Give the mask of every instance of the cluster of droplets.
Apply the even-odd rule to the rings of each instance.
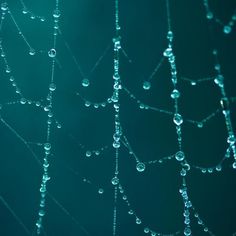
[[[115,36],[113,39],[113,45],[114,43],[113,50],[113,82],[114,80],[113,89],[113,94],[111,98],[112,100],[115,114],[114,118],[115,126],[115,131],[113,135],[113,147],[115,151],[115,167],[114,176],[111,181],[111,182],[114,187],[114,197],[113,218],[113,227],[112,236],[116,236],[117,220],[117,200],[118,188],[119,180],[118,176],[119,172],[119,157],[120,139],[122,135],[122,133],[120,121],[120,114],[119,93],[122,88],[121,83],[119,68],[120,64],[119,58],[119,54],[121,47],[121,43],[119,19],[119,0],[114,0],[115,6]]]
[[[187,185],[186,184],[184,176],[182,186],[179,190],[180,193],[182,197],[184,204],[184,212],[183,212],[185,228],[184,229],[184,235],[187,236],[191,236],[192,234],[192,232],[190,224],[190,219],[191,215],[190,211],[193,211],[194,215],[194,219],[195,217],[197,220],[198,225],[201,225],[203,229],[204,232],[209,234],[212,236],[214,235],[204,223],[202,219],[200,217],[198,213],[195,209],[190,200],[189,201]]]
[[[203,0],[203,3],[206,10],[206,18],[209,20],[215,20],[216,23],[218,23],[223,26],[223,31],[225,34],[229,34],[231,33],[236,21],[236,10],[234,13],[231,17],[231,18],[227,24],[225,24],[219,19],[215,17],[213,13],[210,9],[209,5],[208,0]]]
[[[53,105],[53,95],[56,89],[56,85],[54,81],[55,67],[56,47],[56,43],[58,26],[59,18],[61,13],[58,9],[58,1],[56,1],[56,8],[53,12],[54,25],[53,30],[53,48],[51,48],[48,52],[48,56],[52,59],[51,74],[51,78],[48,89],[49,91],[47,98],[48,104],[44,107],[44,111],[47,112],[48,119],[47,120],[47,141],[44,145],[44,153],[45,153],[43,161],[43,173],[40,190],[41,197],[40,198],[40,202],[37,223],[36,221],[37,235],[41,234],[43,217],[44,217],[45,213],[45,203],[47,188],[47,182],[50,178],[48,174],[49,163],[49,159],[51,152],[51,145],[50,141],[51,129],[53,113],[52,111]]]
[[[220,102],[222,110],[223,115],[224,115],[226,127],[227,128],[228,136],[227,141],[233,153],[234,159],[233,165],[232,165],[235,170],[236,168],[236,146],[235,144],[236,140],[232,125],[230,108],[229,105],[229,98],[227,97],[224,85],[224,77],[221,71],[221,67],[219,63],[218,56],[218,52],[215,48],[213,51],[213,55],[215,59],[215,66],[214,68],[216,72],[216,77],[214,81],[217,86],[219,87],[221,95],[221,99]]]
[[[20,0],[20,2],[22,6],[22,14],[27,15],[30,19],[34,20],[37,19],[41,21],[42,22],[44,22],[46,20],[45,17],[41,16],[39,16],[35,14],[27,8],[23,0]]]
[[[222,171],[222,166],[225,160],[228,160],[230,157],[231,147],[229,146],[226,151],[224,156],[218,164],[214,166],[206,168],[207,167],[203,167],[194,165],[191,166],[194,168],[201,171],[204,174],[211,174],[213,173]]]
[[[5,18],[6,14],[8,11],[8,4],[6,2],[2,2],[4,3],[1,3],[1,26],[2,28],[2,23]]]
[[[88,107],[96,109],[102,108],[106,108],[109,104],[112,104],[113,100],[112,102],[112,98],[108,97],[110,98],[107,98],[107,100],[102,102],[93,102],[86,99],[78,92],[75,94],[77,95],[83,100],[84,104],[85,107],[90,108]]]
[[[184,204],[184,212],[183,212],[185,228],[184,229],[184,234],[185,236],[189,236],[193,234],[192,233],[190,225],[190,209],[192,206],[192,204],[190,200],[189,199],[187,192],[187,188],[184,177],[183,179],[183,184],[179,191],[182,197]]]
[[[99,148],[101,149],[92,150],[88,150],[85,152],[85,156],[87,157],[100,156],[102,152],[105,152],[103,151],[109,147],[107,146],[103,147]]]
[[[175,59],[175,56],[173,52],[173,33],[170,29],[167,34],[167,38],[169,43],[167,48],[164,52],[163,55],[168,58],[168,61],[170,65],[171,73],[171,78],[173,86],[173,90],[170,95],[171,97],[174,101],[174,114],[173,121],[176,126],[176,130],[179,147],[180,151],[182,148],[182,139],[181,126],[183,122],[183,119],[181,114],[179,113],[178,108],[178,101],[180,97],[180,93],[177,88],[177,71]]]

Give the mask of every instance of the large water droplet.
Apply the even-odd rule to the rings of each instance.
[[[137,171],[139,172],[143,172],[145,169],[145,164],[141,162],[138,162],[136,166]]]
[[[184,152],[180,151],[178,151],[175,155],[176,160],[179,161],[183,161],[185,159],[185,155]]]

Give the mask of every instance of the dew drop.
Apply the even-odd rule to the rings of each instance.
[[[209,11],[206,16],[208,20],[209,19],[210,20],[211,18],[212,20],[214,16],[212,12]]]
[[[44,145],[44,149],[45,151],[49,151],[51,148],[51,144],[49,143],[45,143]]]
[[[136,166],[137,171],[139,172],[143,172],[144,171],[146,166],[145,165],[144,163],[140,162],[138,162]]]
[[[49,86],[49,90],[51,91],[55,91],[56,89],[56,84],[55,83],[51,83]]]
[[[6,2],[5,2],[1,4],[1,10],[3,11],[7,11],[8,10],[8,6]]]
[[[119,184],[119,180],[117,176],[116,176],[112,178],[111,182],[114,186],[115,185]]]
[[[175,124],[179,126],[180,125],[183,123],[183,119],[181,115],[177,113],[176,115],[175,113],[173,120]]]
[[[224,25],[223,31],[225,34],[229,34],[232,30],[231,26],[227,25],[225,27]]]
[[[82,80],[82,86],[84,87],[88,87],[90,84],[89,80],[85,78]]]
[[[176,160],[179,161],[183,161],[185,159],[185,155],[184,152],[180,151],[178,151],[175,155]]]
[[[30,48],[29,52],[29,56],[30,55],[32,56],[36,54],[35,50],[32,48]]]
[[[168,48],[164,51],[163,55],[166,57],[169,57],[173,55],[172,52],[172,48]]]
[[[103,194],[104,193],[104,189],[103,188],[99,188],[98,192],[99,194]]]
[[[233,169],[236,169],[236,161],[235,162],[234,161],[232,165]]]
[[[141,224],[142,223],[140,219],[138,218],[136,218],[136,224]]]
[[[188,227],[187,226],[184,230],[184,235],[186,236],[190,236],[191,234],[191,229]]]
[[[151,83],[148,81],[144,81],[143,84],[143,89],[145,90],[149,90],[151,87]]]
[[[53,11],[53,17],[55,18],[59,18],[61,14],[61,12],[57,9]]]
[[[56,50],[53,48],[48,51],[48,56],[51,58],[55,58],[56,56]]]
[[[92,152],[90,151],[86,151],[86,157],[90,157],[92,154]]]
[[[25,103],[26,105],[27,100],[25,98],[21,98],[20,101],[20,103],[24,105]]]
[[[176,89],[174,89],[171,94],[171,98],[176,99],[180,97],[180,92]]]

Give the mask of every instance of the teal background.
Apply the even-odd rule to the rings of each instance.
[[[115,153],[112,147],[112,137],[114,130],[114,114],[112,106],[99,109],[86,108],[77,93],[91,101],[100,102],[112,95],[113,54],[112,47],[90,77],[90,85],[87,89],[81,86],[82,77],[65,45],[65,39],[86,76],[107,46],[112,43],[114,32],[114,1],[102,0],[60,1],[61,16],[60,25],[63,36],[58,35],[57,56],[58,61],[55,74],[56,88],[53,108],[55,117],[62,125],[62,129],[52,128],[52,154],[49,168],[51,179],[48,186],[49,193],[72,215],[68,216],[49,196],[44,224],[46,235],[69,236],[81,235],[102,236],[112,235],[113,197],[113,187],[110,182],[114,172],[114,161]],[[167,25],[165,1],[120,0],[120,14],[122,46],[131,59],[131,64],[121,53],[121,73],[122,83],[140,100],[150,105],[173,111],[173,102],[170,96],[172,89],[168,64],[166,60],[152,82],[150,91],[144,91],[141,86],[159,62],[167,45],[166,35]],[[144,222],[141,226],[135,225],[135,219],[127,214],[128,208],[119,196],[117,235],[145,235],[142,228],[147,225],[154,230],[169,233],[184,229],[183,205],[179,190],[181,183],[179,172],[180,167],[175,160],[168,161],[161,165],[147,166],[145,172],[139,174],[135,168],[135,162],[123,145],[120,150],[120,181],[124,188],[132,207]],[[17,22],[27,39],[38,52],[34,57],[28,55],[28,48],[20,37],[13,23],[8,15],[4,23],[1,35],[8,61],[18,85],[27,99],[37,100],[46,99],[50,79],[51,65],[47,52],[52,46],[52,34],[53,20],[51,16],[54,6],[54,1],[25,1],[26,5],[36,14],[45,16],[47,20],[43,22],[32,20],[21,13],[21,6],[18,1],[10,0],[9,6]],[[1,122],[0,127],[0,194],[30,231],[34,232],[39,202],[39,190],[42,173],[41,169],[24,144]],[[212,42],[209,37],[208,27],[202,1],[170,0],[171,16],[174,35],[174,48],[179,75],[195,79],[214,75],[212,51]],[[236,211],[235,172],[231,167],[232,157],[223,164],[223,171],[210,174],[203,174],[192,168],[186,179],[191,201],[208,227],[217,235],[231,235],[236,231],[235,222]],[[137,104],[122,90],[121,95],[121,121],[124,132],[138,157],[143,161],[156,160],[176,152],[177,146],[175,127],[170,116],[149,110],[145,111],[138,109]],[[200,129],[186,122],[183,123],[183,146],[188,160],[191,164],[206,167],[215,166],[222,158],[227,147],[227,135],[223,116],[221,113]],[[179,88],[181,92],[180,109],[183,117],[200,120],[213,112],[219,107],[220,93],[218,88],[212,81],[193,86],[186,82],[180,81]],[[46,142],[46,113],[36,107],[12,105],[3,108],[0,115],[28,142]],[[223,34],[221,26],[214,25],[214,40],[219,50],[219,57],[225,79],[226,92],[229,97],[235,96],[236,81],[235,60],[236,49],[235,45],[236,33],[235,27],[230,35]],[[4,204],[0,201],[0,236],[22,236],[27,235]],[[0,103],[19,100],[4,71],[4,62],[0,59]],[[236,7],[235,1],[229,0],[209,1],[212,9],[226,23]],[[85,158],[85,151],[95,149],[106,145],[110,146],[101,155],[90,158]],[[205,235],[194,219],[192,219],[193,235]],[[30,145],[41,161],[43,158],[42,146]],[[235,128],[235,104],[231,103],[232,119]],[[97,191],[101,187],[105,192],[100,196]],[[77,219],[80,225],[73,223],[72,216]],[[80,144],[85,145],[86,149],[81,148]]]

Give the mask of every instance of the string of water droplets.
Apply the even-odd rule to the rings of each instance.
[[[37,232],[38,236],[41,232],[43,225],[43,218],[45,215],[46,194],[47,192],[47,183],[50,179],[48,172],[49,165],[50,161],[49,162],[51,151],[51,130],[52,126],[53,108],[53,99],[54,93],[56,89],[55,78],[55,58],[57,53],[56,49],[57,39],[58,31],[57,33],[59,18],[61,14],[59,8],[59,0],[56,0],[55,8],[52,15],[54,20],[53,31],[53,43],[52,48],[48,51],[48,55],[51,59],[52,60],[51,65],[51,78],[49,84],[49,92],[47,96],[48,104],[46,107],[47,109],[47,113],[48,117],[47,122],[47,130],[46,141],[44,145],[45,157],[44,155],[43,164],[43,173],[41,185],[40,190],[40,202],[37,223],[36,221]]]
[[[214,20],[215,22],[223,27],[223,32],[226,34],[230,34],[232,31],[234,27],[236,20],[236,8],[233,13],[233,14],[230,19],[226,24],[219,19],[214,13],[209,5],[209,4],[208,0],[203,0],[203,4],[205,8],[206,12],[206,18],[209,20]]]
[[[91,105],[95,108],[105,107],[108,103],[113,105],[114,109],[114,120],[115,130],[113,135],[114,161],[114,175],[111,181],[114,191],[113,224],[112,234],[116,236],[118,227],[117,216],[118,207],[117,202],[119,193],[129,210],[128,214],[134,216],[136,225],[143,224],[144,220],[136,212],[132,206],[119,179],[119,149],[122,144],[126,147],[129,153],[134,157],[137,171],[142,173],[149,165],[158,163],[161,164],[169,160],[176,160],[180,167],[180,175],[182,179],[182,183],[179,189],[180,194],[183,200],[184,207],[183,211],[184,221],[184,229],[171,234],[165,234],[152,229],[145,223],[143,229],[144,233],[153,236],[160,235],[167,236],[183,234],[187,236],[192,235],[190,218],[192,214],[205,233],[210,235],[214,235],[203,221],[189,197],[186,178],[191,168],[199,169],[203,173],[213,173],[214,170],[218,171],[222,171],[222,162],[230,157],[230,152],[232,152],[234,157],[233,168],[236,168],[236,157],[235,140],[230,113],[229,103],[236,99],[227,97],[224,87],[224,80],[218,58],[218,52],[215,48],[212,53],[216,60],[215,67],[216,75],[195,80],[179,76],[177,72],[176,59],[173,46],[174,36],[171,26],[171,19],[169,5],[169,0],[166,0],[168,27],[167,38],[168,42],[168,46],[159,62],[149,78],[143,82],[143,89],[149,90],[151,86],[150,82],[164,62],[166,57],[170,66],[171,79],[173,87],[170,97],[174,103],[174,111],[169,111],[150,106],[137,99],[128,89],[121,84],[120,71],[120,60],[121,42],[119,15],[119,1],[115,0],[115,36],[113,39],[114,48],[113,46],[114,56],[113,61],[114,65],[113,76],[114,83],[112,96],[102,103],[92,102],[81,96],[79,92],[76,94],[82,98],[86,107],[90,107]],[[127,93],[131,99],[135,100],[138,106],[142,110],[153,110],[173,117],[173,122],[176,129],[178,148],[177,152],[156,160],[144,161],[136,155],[125,134],[123,134],[120,119],[120,100],[119,98],[121,90]],[[47,55],[51,58],[51,75],[46,105],[42,105],[42,101],[32,101],[24,97],[13,76],[1,40],[0,49],[6,70],[6,74],[9,74],[9,80],[19,97],[19,100],[2,104],[2,108],[18,104],[34,106],[46,112],[47,116],[47,130],[45,143],[38,143],[40,147],[44,149],[45,156],[42,164],[29,146],[33,143],[27,141],[19,134],[1,117],[1,122],[17,137],[24,143],[43,168],[43,173],[40,190],[40,203],[36,225],[36,234],[45,234],[43,223],[43,219],[45,215],[45,209],[46,195],[48,195],[75,223],[79,225],[78,221],[74,218],[69,213],[54,196],[47,191],[47,183],[50,178],[48,172],[50,157],[52,155],[51,132],[53,122],[58,122],[54,119],[53,112],[53,104],[54,93],[56,89],[55,76],[55,68],[57,52],[57,37],[58,33],[62,36],[58,23],[60,16],[59,1],[57,0],[53,14],[54,23],[53,28],[53,44]],[[182,147],[183,140],[182,135],[182,126],[183,122],[190,122],[200,128],[222,111],[223,113],[228,134],[227,144],[229,145],[223,158],[215,167],[204,168],[196,165],[191,165],[188,161]],[[214,81],[220,89],[221,96],[220,103],[221,107],[200,121],[193,120],[183,117],[179,108],[179,98],[181,94],[178,87],[178,81],[181,79],[193,85],[207,81],[211,82]],[[35,51],[22,32],[10,10],[6,2],[1,5],[2,12],[1,29],[6,15],[8,13],[19,33],[29,50],[30,55],[35,55]],[[109,49],[109,45],[95,64],[90,73],[86,76],[80,72],[83,78],[82,83],[83,87],[88,87],[90,83],[89,76],[93,72]],[[24,225],[7,203],[2,196],[0,199],[22,226],[29,235],[29,231]],[[93,154],[97,155],[109,146],[105,146],[100,149],[86,150],[85,156],[90,158]],[[31,20],[37,18],[44,22],[43,18],[34,15],[30,10],[23,14],[29,13]],[[80,66],[74,56],[74,61],[81,72]],[[99,187],[99,194],[103,194],[103,189]],[[26,9],[25,3],[21,0],[22,7]],[[68,43],[65,42],[67,49],[70,50]],[[85,179],[85,182],[91,183],[89,180]],[[83,145],[79,144],[80,147],[84,149]],[[203,1],[206,6],[207,1]],[[87,234],[87,230],[82,230]],[[233,27],[232,23],[228,24]]]

